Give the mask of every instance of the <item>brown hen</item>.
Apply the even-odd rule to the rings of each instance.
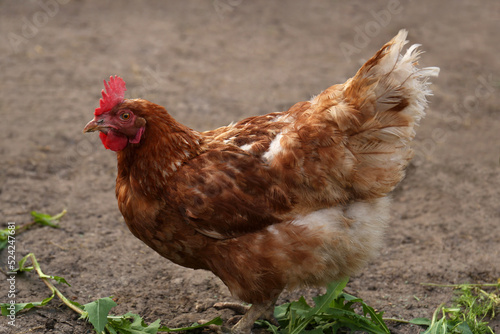
[[[118,168],[116,191],[119,208],[133,234],[164,257],[180,265],[196,269],[210,270],[224,282],[234,296],[253,305],[247,313],[231,330],[235,333],[249,333],[258,316],[270,314],[277,298],[284,288],[291,289],[302,286],[320,286],[356,273],[379,250],[383,229],[388,218],[388,194],[401,180],[413,153],[409,145],[415,134],[415,128],[424,113],[428,88],[428,77],[438,75],[439,68],[417,68],[418,51],[416,44],[400,55],[407,33],[401,30],[396,37],[385,45],[346,83],[332,86],[309,101],[297,103],[287,111],[252,117],[212,131],[198,132],[175,121],[163,107],[142,99],[124,99],[125,84],[121,78],[113,76],[107,84],[94,119],[85,126],[84,132],[99,131],[104,146],[117,152]]]

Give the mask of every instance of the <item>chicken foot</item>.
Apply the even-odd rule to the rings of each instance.
[[[223,302],[217,303],[213,306],[218,309],[227,308],[231,309],[239,313],[245,315],[232,327],[231,332],[233,334],[246,334],[251,333],[251,330],[256,320],[260,318],[264,319],[277,326],[279,325],[276,320],[274,316],[274,306],[276,302],[277,298],[270,301],[258,304],[254,304],[250,306],[246,306],[238,303],[228,302]]]

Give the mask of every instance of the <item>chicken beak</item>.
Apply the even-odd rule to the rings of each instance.
[[[83,130],[83,133],[98,131],[102,129],[103,129],[103,120],[97,120],[95,117],[94,119],[87,123],[87,124]]]

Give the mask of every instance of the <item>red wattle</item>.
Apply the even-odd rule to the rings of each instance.
[[[114,151],[120,151],[124,149],[127,145],[128,143],[128,138],[111,130],[106,134],[102,132],[99,133],[100,138],[102,142],[106,149],[110,149]]]

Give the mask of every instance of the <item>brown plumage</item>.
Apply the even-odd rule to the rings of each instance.
[[[438,68],[417,69],[416,64],[419,53],[414,45],[403,55],[399,54],[405,44],[406,32],[402,30],[395,38],[385,45],[346,83],[332,86],[309,101],[297,103],[287,111],[248,118],[234,124],[207,132],[197,132],[175,121],[164,108],[146,100],[122,98],[126,87],[120,78],[111,78],[94,118],[83,131],[99,131],[104,146],[117,151],[118,167],[116,191],[119,207],[131,232],[161,255],[182,266],[209,270],[222,279],[233,295],[254,305],[232,331],[248,333],[257,317],[269,313],[282,289],[302,286],[321,285],[354,274],[377,252],[388,213],[387,195],[401,180],[412,153],[409,143],[414,137],[414,130],[424,112],[428,90],[427,78],[438,74]]]

